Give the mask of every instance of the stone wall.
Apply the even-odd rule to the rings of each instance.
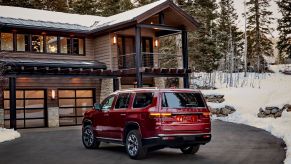
[[[161,89],[165,88],[165,78],[161,77],[157,77],[155,78],[154,79],[154,83],[155,87],[161,88]]]
[[[100,103],[110,94],[113,92],[113,79],[103,79],[101,80],[101,84],[100,99]]]
[[[48,108],[48,127],[51,128],[55,127],[59,127],[59,108],[57,107],[52,107]]]
[[[0,127],[4,128],[4,109],[0,109]]]

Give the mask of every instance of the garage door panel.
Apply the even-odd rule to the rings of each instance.
[[[66,126],[67,125],[78,125],[82,123],[83,115],[85,111],[92,108],[94,101],[94,93],[93,89],[71,89],[65,90],[61,89],[58,91],[59,105],[60,125]]]
[[[45,98],[46,100],[46,94],[45,90],[32,90],[20,89],[16,91],[16,127],[19,128],[26,128],[41,127],[45,127],[46,125],[47,120],[46,115],[46,104]],[[10,127],[10,109],[9,91],[4,91],[4,101],[5,115],[5,119],[4,123],[6,128]]]

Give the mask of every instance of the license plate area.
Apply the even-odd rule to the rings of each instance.
[[[198,116],[196,115],[176,115],[175,118],[176,122],[189,123],[197,122],[198,118]]]

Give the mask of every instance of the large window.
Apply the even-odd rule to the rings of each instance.
[[[11,33],[1,33],[1,50],[8,51],[13,51],[13,34]]]
[[[16,34],[3,32],[1,33],[0,34],[1,37],[0,42],[0,50],[3,51],[10,51],[27,52],[46,53],[55,54],[80,55],[84,55],[85,53],[85,42],[83,38],[77,38],[58,36],[47,35],[47,36],[43,35],[27,34]]]
[[[29,35],[27,34],[17,34],[17,51],[30,51],[29,44]]]
[[[84,114],[86,110],[91,109],[94,103],[94,95],[93,90],[86,90],[81,89],[79,90],[58,90],[59,104],[60,125],[78,125],[82,123],[83,115]]]
[[[58,45],[58,41],[57,36],[46,36],[46,49],[47,53],[57,53]]]

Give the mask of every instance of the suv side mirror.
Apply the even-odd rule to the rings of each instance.
[[[101,104],[97,103],[95,103],[93,107],[93,109],[97,110],[101,110]]]

